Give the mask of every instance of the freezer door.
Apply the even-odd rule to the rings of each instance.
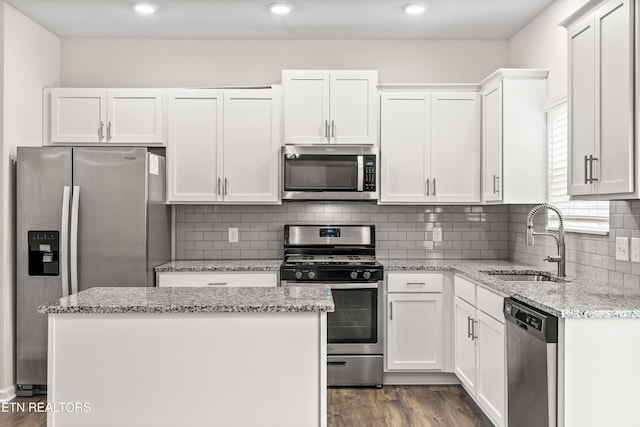
[[[39,305],[56,300],[63,296],[61,275],[65,267],[60,265],[59,272],[54,275],[29,275],[29,230],[39,235],[43,232],[58,233],[61,250],[64,240],[62,223],[64,188],[70,188],[72,181],[71,171],[72,155],[71,148],[18,147],[17,151],[16,192],[16,336],[16,382],[19,386],[44,385],[47,381],[46,369],[47,351],[47,316],[37,313]],[[65,257],[59,254],[56,257],[61,265]],[[46,249],[40,256],[46,256]]]
[[[148,282],[147,271],[147,148],[129,147],[86,147],[74,148],[73,161],[73,185],[80,190],[78,213],[77,283],[79,291],[98,286],[146,286]],[[72,235],[74,225],[72,221]]]

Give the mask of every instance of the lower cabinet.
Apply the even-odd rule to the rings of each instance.
[[[388,273],[387,316],[386,367],[387,371],[442,371],[445,367],[445,315],[443,289],[444,275],[439,273],[401,272],[403,273]]]
[[[505,326],[502,308],[504,297],[475,284],[463,278],[455,276],[454,322],[454,372],[471,396],[497,427],[506,427],[506,371]]]
[[[157,283],[157,287],[275,287],[278,283],[278,272],[210,272],[162,272],[156,273]]]

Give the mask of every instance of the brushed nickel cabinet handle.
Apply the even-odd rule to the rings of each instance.
[[[225,286],[229,284],[226,282],[210,282],[212,283],[207,283],[208,286]]]
[[[434,177],[433,182],[433,192],[432,190],[433,196],[436,196],[436,180]]]
[[[104,137],[104,123],[102,120],[100,123],[99,131],[98,129],[99,135],[99,141],[102,141]]]
[[[587,155],[585,155],[584,158],[584,184],[588,184],[590,181],[589,182],[588,171],[588,166],[589,160]]]

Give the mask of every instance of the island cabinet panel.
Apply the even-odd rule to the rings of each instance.
[[[158,287],[217,287],[221,288],[226,287],[274,287],[278,285],[278,272],[158,272],[157,275],[157,281]]]
[[[90,411],[49,412],[47,425],[70,427],[102,427],[125,426],[150,427],[188,426],[287,427],[326,427],[326,313],[308,312],[264,312],[258,313],[236,312],[232,313],[163,313],[49,314],[49,329],[48,402],[86,402]]]
[[[454,358],[455,374],[474,400],[497,427],[506,426],[506,344],[505,321],[502,312],[502,305],[504,297],[462,277],[456,275],[454,310],[455,314],[454,337]]]

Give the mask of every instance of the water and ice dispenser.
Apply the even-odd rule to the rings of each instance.
[[[28,272],[29,276],[59,276],[59,231],[28,231],[28,249],[29,253],[28,262]]]

